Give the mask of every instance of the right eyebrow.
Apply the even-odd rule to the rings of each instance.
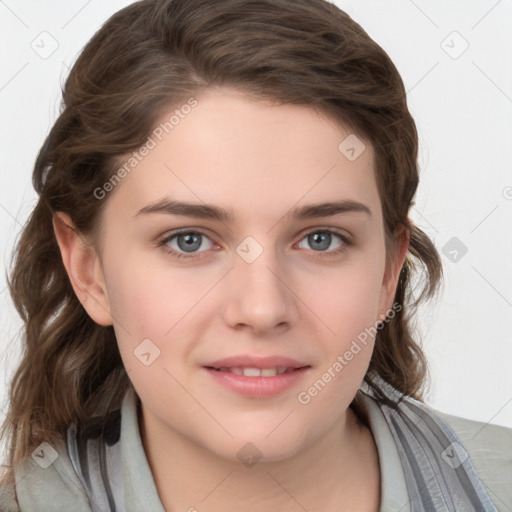
[[[236,218],[232,210],[225,209],[217,206],[197,203],[190,203],[167,199],[163,199],[144,207],[137,212],[134,217],[141,215],[156,213],[193,217],[197,218],[218,220],[224,222],[234,222]]]

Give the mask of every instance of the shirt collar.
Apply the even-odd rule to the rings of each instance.
[[[121,441],[123,478],[126,512],[139,512],[143,510],[150,510],[154,512],[165,512],[159,497],[151,470],[143,447],[139,429],[138,416],[139,398],[130,385],[123,400],[121,411]]]

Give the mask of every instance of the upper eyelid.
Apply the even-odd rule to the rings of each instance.
[[[311,233],[325,231],[333,233],[346,238],[350,238],[352,236],[348,231],[341,228],[327,227],[326,225],[325,227],[319,226],[321,227],[306,228],[303,230],[301,230],[301,236],[303,237]]]
[[[202,235],[212,239],[212,236],[207,233],[204,229],[200,228],[182,228],[173,231],[158,238],[158,240],[162,243],[166,242],[177,236],[181,234],[188,234],[193,233]]]

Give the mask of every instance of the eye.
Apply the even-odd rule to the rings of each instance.
[[[158,245],[164,247],[172,257],[179,258],[188,258],[199,257],[195,255],[204,251],[199,251],[200,247],[206,250],[213,248],[213,243],[206,234],[199,231],[182,231],[180,232],[176,232],[166,237],[157,243]],[[204,243],[207,239],[206,248]]]
[[[181,259],[189,259],[202,257],[202,253],[206,252],[211,249],[215,245],[207,235],[200,230],[184,230],[172,233],[157,241],[157,245],[163,248],[172,258]],[[301,249],[308,248],[303,246],[304,240],[309,244],[316,256],[321,257],[335,256],[347,250],[352,244],[349,238],[331,229],[318,229],[317,229],[306,234],[301,240],[297,246]],[[337,239],[337,243],[333,248],[332,245]]]
[[[351,244],[347,237],[331,229],[317,229],[306,234],[299,244],[299,248],[307,248],[300,245],[305,241],[306,241],[315,252],[325,252],[330,255],[338,254],[346,250]],[[331,245],[336,238],[340,241],[333,248]],[[330,246],[332,250],[328,250]]]

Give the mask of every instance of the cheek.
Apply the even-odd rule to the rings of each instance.
[[[126,257],[118,260],[112,258],[109,266],[105,264],[111,312],[113,316],[116,337],[124,365],[134,383],[140,383],[143,388],[150,385],[152,389],[166,389],[170,392],[169,384],[172,380],[166,370],[179,380],[183,379],[187,370],[184,363],[201,339],[201,331],[208,316],[205,306],[210,301],[204,300],[205,296],[220,277],[211,270],[185,270],[170,266],[164,261],[153,264],[143,263],[134,257]]]
[[[368,367],[372,355],[376,330],[381,278],[377,263],[373,262],[374,268],[363,265],[355,265],[349,269],[345,268],[329,280],[322,281],[325,285],[308,294],[310,304],[315,304],[311,308],[321,319],[323,334],[316,337],[322,355],[314,372],[299,392],[296,399],[307,418],[316,418],[321,416],[326,425],[334,422],[350,403],[360,386]]]
[[[183,318],[195,307],[214,282],[217,277],[201,270],[184,270],[168,265],[164,258],[157,262],[145,260],[142,256],[134,257],[122,258],[118,264],[111,263],[107,271],[108,279],[108,289],[111,311],[116,321],[134,336],[162,338]]]
[[[185,358],[190,346],[179,341],[188,339],[183,335],[183,329],[190,326],[187,314],[201,296],[196,284],[187,286],[184,279],[171,278],[155,266],[136,265],[134,261],[127,258],[121,264],[111,268],[108,285],[110,302],[116,338],[125,369],[138,392],[146,403],[154,402],[157,408],[163,389],[168,400],[177,402],[180,398],[180,389],[173,379],[183,381],[183,373],[179,365]]]
[[[382,280],[383,269],[376,260],[362,260],[350,265],[341,265],[337,271],[331,271],[308,281],[307,285],[303,287],[302,295],[304,301],[326,326],[326,332],[330,332],[338,340],[349,341],[367,327],[374,325],[378,317],[378,311]]]

